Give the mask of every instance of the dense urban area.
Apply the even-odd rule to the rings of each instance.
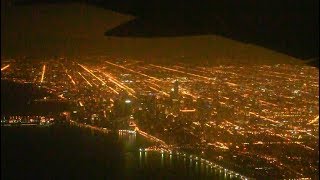
[[[313,178],[319,174],[319,134],[319,71],[315,67],[296,65],[263,65],[255,66],[251,65],[235,66],[203,66],[179,63],[173,64],[151,64],[144,61],[130,60],[116,60],[105,57],[67,58],[60,57],[44,60],[25,58],[1,60],[1,79],[23,84],[32,84],[47,91],[48,95],[34,101],[41,102],[58,101],[70,103],[70,110],[61,113],[67,121],[81,125],[104,130],[118,130],[122,132],[139,133],[147,138],[159,142],[159,146],[146,148],[140,151],[155,150],[186,153],[190,156],[194,155],[194,160],[205,159],[231,171],[239,173],[247,177],[257,178],[262,177],[287,178]],[[1,114],[1,124],[8,126],[16,124],[32,124],[51,125],[59,116],[49,115],[44,116],[36,115],[13,116]]]

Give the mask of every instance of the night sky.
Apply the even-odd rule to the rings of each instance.
[[[42,54],[47,55],[74,55],[84,50],[89,54],[103,54],[136,58],[157,57],[168,58],[185,57],[202,59],[220,57],[234,58],[235,57],[251,59],[257,56],[263,59],[283,59],[284,57],[275,58],[279,53],[305,60],[318,57],[319,42],[318,1],[304,0],[287,0],[277,1],[273,0],[217,1],[204,0],[200,1],[170,1],[166,0],[156,1],[135,0],[111,1],[85,1],[85,3],[97,6],[97,10],[90,6],[84,5],[84,1],[72,8],[69,3],[62,3],[58,1],[33,1],[17,1],[9,6],[2,6],[2,30],[1,34],[4,55]],[[273,55],[266,55],[265,48],[278,52]],[[225,43],[215,39],[216,37],[227,38]],[[246,47],[253,44],[253,49]],[[213,47],[221,45],[222,49]],[[174,47],[177,52],[171,52]],[[238,41],[245,45],[238,45]],[[254,45],[261,46],[262,50]],[[195,51],[190,53],[191,48]],[[6,1],[2,0],[2,4]],[[194,46],[199,48],[189,47]]]

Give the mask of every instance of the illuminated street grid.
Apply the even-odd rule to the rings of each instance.
[[[98,56],[91,65],[80,59],[66,59],[62,58],[43,61],[36,61],[2,60],[1,71],[1,78],[24,83],[30,82],[45,88],[54,95],[45,99],[68,100],[74,103],[70,118],[75,121],[97,127],[112,129],[129,129],[144,132],[162,140],[174,150],[197,155],[249,177],[302,178],[318,176],[319,154],[318,136],[319,120],[319,72],[317,68],[306,66],[284,65],[244,66],[223,66],[207,67],[184,64],[166,65],[144,63],[140,61],[117,61]],[[130,122],[136,126],[129,126]]]

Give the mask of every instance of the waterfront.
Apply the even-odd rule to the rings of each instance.
[[[59,122],[71,120],[76,123],[94,127],[94,129],[133,130],[148,139],[159,143],[167,150],[186,152],[192,158],[202,158],[225,171],[259,179],[266,177],[277,179],[282,178],[308,178],[315,177],[318,173],[318,126],[319,113],[318,104],[318,73],[315,68],[295,65],[233,66],[205,67],[185,64],[173,65],[153,64],[135,61],[108,60],[104,57],[90,57],[94,59],[100,59],[100,63],[81,63],[81,58],[74,60],[62,57],[53,59],[40,61],[26,61],[22,59],[8,59],[3,63],[2,74],[2,80],[10,81],[21,84],[32,84],[36,87],[44,90],[49,94],[41,98],[27,101],[34,104],[55,102],[69,104],[69,108],[59,111],[52,111],[52,108],[42,108],[41,113],[34,113],[36,117],[25,115],[14,116],[2,114],[2,120],[3,124],[28,123],[36,120],[43,124],[52,118]],[[2,105],[13,104],[11,100],[6,100]],[[49,117],[50,113],[57,117]],[[12,93],[8,91],[2,95]]]
[[[43,1],[27,0],[1,0],[2,31],[1,36],[1,127],[5,129],[2,157],[4,177],[10,179],[20,176],[25,179],[214,179],[235,176],[245,179],[318,179],[319,173],[319,63],[317,22],[318,2],[296,1],[216,1],[191,2],[183,1],[76,1],[68,2],[57,0]],[[216,177],[214,170],[222,177]]]
[[[1,136],[1,159],[2,174],[1,178],[6,179],[20,178],[55,179],[77,179],[81,178],[100,179],[183,179],[231,179],[224,172],[209,166],[203,163],[188,159],[181,156],[157,153],[158,152],[139,152],[139,149],[153,145],[138,134],[118,133],[111,132],[107,133],[86,128],[80,128],[73,126],[66,126],[57,125],[49,127],[2,127]]]

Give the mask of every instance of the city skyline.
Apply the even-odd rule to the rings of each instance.
[[[201,1],[167,0],[148,1],[144,0],[89,0],[85,1],[71,0],[1,0],[1,179],[243,179],[295,179],[308,180],[319,179],[319,16],[318,1],[312,0],[236,0],[205,0]]]
[[[317,174],[318,138],[318,122],[319,117],[318,100],[318,69],[313,67],[294,65],[234,66],[196,66],[187,64],[171,65],[165,65],[150,64],[139,61],[116,61],[96,56],[98,63],[93,64],[70,60],[64,58],[35,62],[31,61],[7,60],[2,69],[2,79],[13,81],[17,83],[32,83],[44,88],[53,95],[43,97],[42,101],[69,101],[71,105],[69,120],[86,126],[90,125],[96,128],[115,130],[129,129],[135,131],[159,143],[158,151],[183,151],[198,154],[225,167],[250,177],[258,177],[262,176],[302,178],[309,177],[307,173]],[[309,168],[305,165],[297,166],[296,162],[304,163],[313,160]],[[279,150],[270,154],[270,148]],[[284,149],[292,149],[291,155]],[[130,129],[129,124],[136,127]],[[243,164],[244,160],[251,162]],[[220,156],[211,156],[218,153]]]

